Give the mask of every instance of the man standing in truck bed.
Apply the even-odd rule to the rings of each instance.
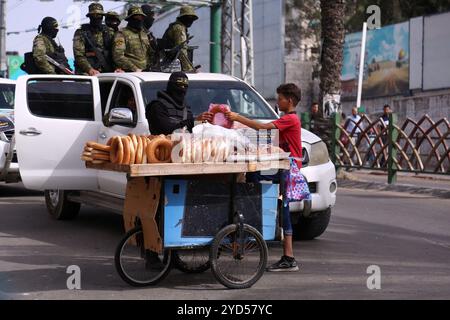
[[[147,34],[144,29],[144,20],[146,17],[141,8],[136,6],[129,9],[127,18],[125,19],[128,23],[127,27],[122,29],[116,33],[113,43],[113,57],[115,65],[126,72],[141,72],[149,69],[150,65],[153,60],[154,53],[149,41]]]
[[[33,49],[32,53],[35,67],[37,68],[36,73],[49,74],[59,74],[61,73],[58,68],[53,65],[48,61],[46,55],[68,68],[70,68],[63,47],[57,44],[54,39],[55,39],[59,31],[59,26],[57,21],[52,17],[45,17],[39,26],[39,33],[35,38],[33,42]]]
[[[90,18],[90,23],[82,25],[80,29],[76,30],[73,41],[73,48],[75,60],[76,74],[85,74],[93,76],[99,73],[111,72],[115,70],[112,62],[111,51],[112,42],[114,35],[114,31],[103,24],[103,17],[105,13],[101,4],[97,3],[93,3],[89,5],[89,12],[86,16]]]
[[[198,18],[197,14],[196,14],[194,9],[190,6],[184,6],[180,9],[180,13],[175,22],[169,25],[168,29],[164,32],[163,38],[165,45],[167,49],[173,48],[184,43],[185,43],[179,54],[179,58],[183,72],[195,72],[195,69],[191,60],[190,60],[187,48],[187,41],[189,37],[188,30],[192,25]]]

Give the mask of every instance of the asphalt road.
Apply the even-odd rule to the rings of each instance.
[[[450,299],[450,200],[398,193],[340,189],[337,204],[333,211],[331,223],[325,234],[315,241],[294,243],[295,253],[301,265],[300,271],[295,273],[266,273],[252,288],[244,290],[228,290],[216,282],[210,271],[197,275],[188,275],[174,269],[165,280],[156,287],[137,289],[130,287],[122,281],[115,271],[113,257],[115,247],[122,235],[121,216],[87,207],[83,208],[78,220],[67,222],[54,221],[48,218],[41,193],[27,191],[17,186],[0,185],[0,299],[227,299],[300,299]],[[81,273],[81,290],[68,290],[66,284],[68,277],[67,268],[72,265],[80,266]],[[372,276],[370,283],[375,284],[372,273],[368,274],[366,269],[374,265],[380,268],[380,289],[369,289],[367,285],[368,277]],[[281,245],[270,245],[270,262],[277,260],[281,253]]]

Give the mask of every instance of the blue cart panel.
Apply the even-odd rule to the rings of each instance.
[[[200,180],[173,180],[167,179],[164,183],[165,200],[164,211],[164,247],[189,247],[209,245],[215,235],[220,229],[229,224],[230,206],[230,183]],[[237,210],[244,214],[245,223],[253,226],[261,232],[265,240],[273,240],[275,237],[279,184],[236,184],[234,203]]]

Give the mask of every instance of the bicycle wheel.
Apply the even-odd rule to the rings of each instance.
[[[175,268],[183,272],[193,274],[198,273],[202,273],[210,268],[209,256],[209,252],[208,248],[196,248],[198,249],[193,249],[179,250],[173,251],[172,262]]]
[[[157,284],[160,281],[167,276],[170,271],[171,261],[171,254],[170,250],[165,250],[164,254],[160,255],[144,248],[144,235],[141,227],[137,227],[129,231],[128,231],[117,247],[115,254],[115,265],[119,274],[124,281],[133,286],[140,287]]]
[[[222,284],[227,287],[233,289],[242,289],[250,287],[259,280],[265,271],[268,254],[268,248],[262,236],[254,227],[244,224],[242,238],[242,249],[240,250],[240,243],[241,239],[237,225],[233,224],[227,226],[220,230],[213,240],[210,250],[210,255],[211,269],[215,278]]]

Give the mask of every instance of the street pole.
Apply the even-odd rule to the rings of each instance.
[[[7,67],[6,46],[6,0],[0,0],[0,77],[5,77],[6,75]]]
[[[221,40],[222,10],[220,4],[211,5],[210,37],[210,73],[221,73]]]
[[[360,108],[361,104],[362,88],[363,80],[364,68],[365,52],[366,42],[367,24],[365,21],[363,24],[362,36],[361,47],[359,70],[358,84],[357,103],[355,107]]]

